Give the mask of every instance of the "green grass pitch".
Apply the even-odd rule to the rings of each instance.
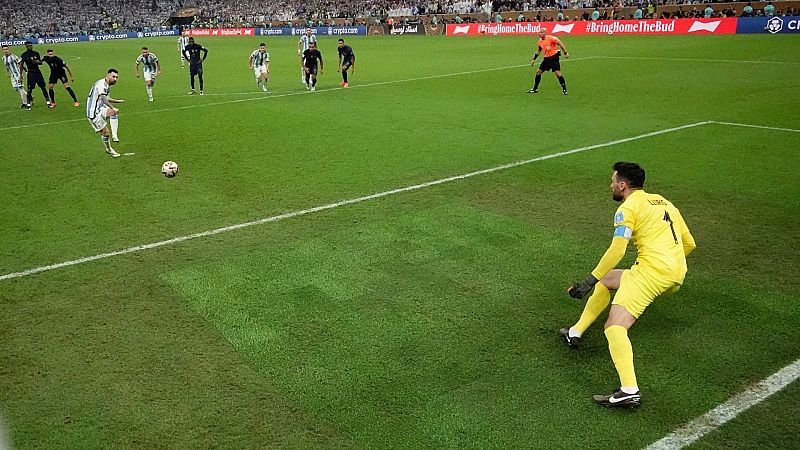
[[[0,418],[16,448],[642,448],[800,357],[800,201],[800,133],[709,123],[409,191],[156,248],[0,281]],[[188,96],[188,69],[180,70],[174,38],[52,46],[73,68],[82,105],[92,84],[112,66],[121,71],[111,96],[122,99],[118,151],[135,155],[111,159],[79,108],[72,107],[62,86],[56,87],[58,108],[46,110],[39,94],[33,111],[19,111],[18,96],[6,86],[0,97],[0,275],[292,212],[706,120],[799,129],[800,38],[792,36],[564,37],[572,57],[561,64],[570,92],[564,97],[553,74],[545,74],[538,95],[530,95],[532,38],[348,37],[358,58],[350,89],[339,89],[334,37],[319,39],[327,66],[313,94],[301,85],[294,38],[268,38],[272,68],[269,95],[259,91],[246,62],[258,38],[196,38],[211,51],[205,65],[206,96]],[[615,388],[618,382],[599,322],[589,329],[579,352],[563,347],[557,329],[575,322],[584,304],[566,297],[565,287],[591,270],[611,240],[612,202],[608,186],[613,161],[636,160],[648,170],[647,189],[669,197],[682,211],[698,243],[684,287],[676,296],[655,301],[630,332],[644,404],[635,412],[596,408],[589,397]],[[697,442],[697,448],[784,448],[796,446],[798,382]],[[143,81],[134,77],[134,62],[142,44],[158,55],[164,68],[148,104]],[[162,161],[177,160],[181,172],[172,180],[159,174]]]

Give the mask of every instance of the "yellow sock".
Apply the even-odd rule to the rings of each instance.
[[[605,330],[605,334],[609,343],[609,350],[620,379],[620,386],[625,387],[638,387],[633,364],[633,353],[631,343],[628,337],[627,329],[618,325],[614,325],[609,327]]]
[[[611,299],[611,292],[601,283],[596,283],[593,294],[589,297],[579,320],[574,326],[574,329],[580,333],[584,333],[586,330],[606,308],[609,304]]]

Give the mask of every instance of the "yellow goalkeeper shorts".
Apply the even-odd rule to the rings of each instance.
[[[675,292],[680,288],[680,284],[666,279],[655,272],[647,270],[635,265],[630,269],[624,270],[620,281],[620,285],[614,297],[612,304],[624,307],[629,313],[638,318],[656,297],[666,294],[671,294]]]

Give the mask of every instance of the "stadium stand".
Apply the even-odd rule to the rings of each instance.
[[[65,35],[94,34],[136,31],[150,31],[169,27],[169,18],[179,10],[194,10],[200,13],[192,19],[191,27],[281,26],[374,24],[390,17],[401,20],[419,17],[427,24],[436,14],[438,23],[452,23],[458,15],[459,20],[477,22],[496,21],[498,12],[504,22],[536,20],[555,20],[557,11],[562,8],[565,15],[564,20],[588,20],[593,8],[600,7],[601,19],[621,19],[632,18],[637,5],[642,4],[644,18],[701,17],[705,6],[703,2],[667,0],[650,12],[648,7],[650,0],[492,0],[432,0],[428,1],[382,0],[276,0],[266,3],[259,0],[64,0],[57,2],[31,2],[27,0],[8,0],[0,12],[0,38],[20,38]],[[733,3],[713,3],[714,17],[737,16],[742,14],[745,2]],[[798,15],[800,1],[775,1],[776,15]],[[762,15],[766,2],[754,2],[752,15]]]

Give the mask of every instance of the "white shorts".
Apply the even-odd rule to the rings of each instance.
[[[21,78],[13,78],[12,76],[11,80],[11,84],[12,88],[16,90],[23,87],[23,82],[22,84]]]
[[[94,119],[90,118],[87,118],[90,122],[95,132],[99,132],[106,127],[107,122],[106,119],[106,115],[109,107],[102,107],[98,112]]]
[[[143,71],[144,80],[147,81],[155,81],[156,76],[156,72],[150,71]]]
[[[254,71],[255,77],[257,80],[262,75],[266,75],[267,71],[266,66],[262,65],[263,66],[258,66],[254,67]]]

